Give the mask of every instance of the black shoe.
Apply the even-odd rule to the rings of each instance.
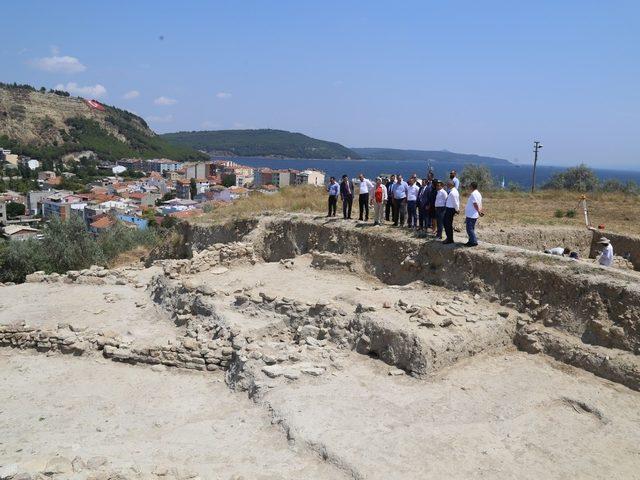
[[[392,226],[394,227],[398,227],[398,224],[397,223],[393,223]]]
[[[442,244],[452,244],[454,243],[453,240],[451,240],[447,239],[443,241]]]
[[[479,246],[477,245],[479,244],[475,243],[468,242],[463,245],[466,247],[472,247]]]

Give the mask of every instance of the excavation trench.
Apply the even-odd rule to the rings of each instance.
[[[510,310],[510,320],[493,324],[483,323],[467,338],[458,336],[443,344],[441,351],[404,328],[371,318],[364,312],[348,312],[351,318],[341,328],[347,331],[348,347],[371,355],[416,375],[427,375],[462,358],[484,351],[505,347],[514,341],[518,347],[533,353],[545,351],[556,358],[637,389],[637,355],[640,348],[640,290],[633,274],[606,270],[515,248],[493,245],[475,249],[445,246],[438,243],[321,220],[307,216],[266,218],[251,224],[244,237],[249,240],[259,261],[279,262],[309,254],[324,258],[323,262],[329,266],[372,275],[385,285],[394,286],[410,285],[419,282],[473,295]],[[540,325],[587,349],[582,358],[591,358],[590,347],[604,347],[625,360],[620,368],[591,361],[579,361],[556,348],[544,347],[553,343],[543,338],[538,330],[532,330],[528,324]],[[204,227],[195,227],[191,235],[198,238],[200,248],[207,248],[206,238],[220,238],[214,234],[208,235]],[[238,231],[235,227],[226,226],[224,231]]]

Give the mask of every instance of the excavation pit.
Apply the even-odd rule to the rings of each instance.
[[[33,275],[27,284],[0,288],[0,376],[6,386],[0,394],[0,465],[18,473],[42,474],[57,462],[67,468],[77,456],[75,473],[48,472],[51,479],[120,476],[124,478],[445,478],[633,478],[639,464],[640,365],[637,360],[640,293],[632,272],[605,271],[589,264],[577,269],[568,262],[518,248],[493,245],[467,250],[380,229],[365,228],[304,216],[281,216],[208,231],[202,227],[183,232],[192,249],[181,253],[189,258],[156,260],[147,268],[123,268],[112,271],[91,270],[59,276]]]

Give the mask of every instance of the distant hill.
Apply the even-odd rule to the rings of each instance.
[[[66,91],[38,90],[28,85],[0,84],[0,147],[11,149],[13,153],[23,154],[42,160],[56,160],[65,154],[90,150],[96,153],[101,160],[116,160],[127,157],[146,158],[164,157],[176,160],[207,159],[206,155],[189,148],[171,145],[151,130],[142,118],[119,108],[101,104],[95,109],[84,99],[70,96]]]
[[[351,149],[337,143],[315,139],[302,134],[280,130],[264,129],[254,130],[229,130],[181,132],[164,134],[160,136],[175,146],[189,147],[212,153],[240,156],[328,159],[341,159],[345,158],[360,159],[359,155]]]
[[[470,154],[464,154],[445,151],[409,150],[385,148],[353,148],[363,159],[405,161],[436,161],[481,164],[491,166],[497,166],[514,165],[510,161],[500,158]]]

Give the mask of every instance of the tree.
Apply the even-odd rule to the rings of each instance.
[[[489,167],[485,165],[467,164],[464,167],[461,173],[461,184],[466,187],[472,182],[477,182],[479,190],[491,190],[494,186],[494,180],[491,174]]]
[[[53,271],[63,272],[70,270],[80,270],[92,265],[105,263],[105,257],[99,245],[87,230],[82,219],[73,214],[69,220],[63,221],[57,218],[53,218],[44,230],[41,244],[44,251],[48,254]]]
[[[585,191],[592,191],[598,188],[599,184],[599,181],[594,171],[584,164],[581,164],[577,166],[555,174],[547,181],[543,188],[548,189],[564,189],[584,192]]]
[[[26,208],[23,204],[11,201],[6,204],[6,212],[8,218],[14,218],[25,214]]]
[[[235,174],[231,174],[229,175],[225,175],[222,179],[222,185],[228,188],[228,187],[235,186],[236,184],[236,176]]]
[[[191,178],[190,181],[190,198],[193,199],[194,199],[197,194],[197,187],[195,178]]]

